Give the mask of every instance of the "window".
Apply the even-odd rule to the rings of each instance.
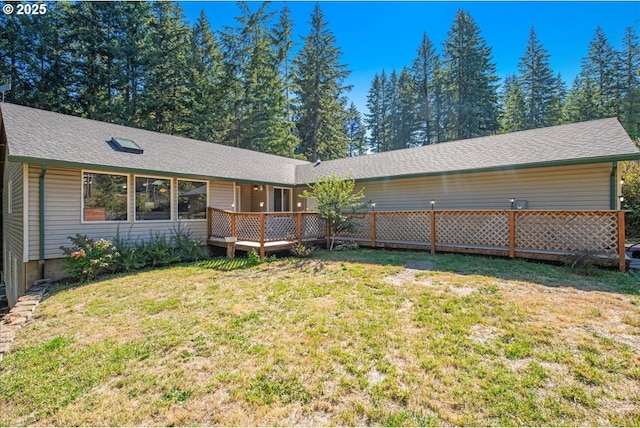
[[[291,211],[291,189],[287,188],[274,188],[274,211],[278,212],[287,211]]]
[[[178,215],[180,219],[206,219],[207,207],[207,182],[199,181],[178,180]]]
[[[107,174],[103,173],[83,172],[83,221],[128,221],[128,202],[127,179],[126,175]]]
[[[150,177],[138,177],[135,177],[135,196],[136,220],[171,220],[171,180],[167,179]]]

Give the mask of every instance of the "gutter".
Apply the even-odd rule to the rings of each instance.
[[[47,169],[47,165],[43,163],[41,167],[41,172],[39,176],[39,279],[44,279],[45,267],[45,253],[44,249],[45,241],[45,235],[44,200],[45,202],[44,193],[45,188],[44,185],[44,179]]]
[[[618,161],[612,161],[612,169],[610,177],[610,210],[618,210],[617,200],[618,201],[617,189]]]

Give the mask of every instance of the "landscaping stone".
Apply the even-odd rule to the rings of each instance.
[[[21,296],[15,306],[9,312],[0,318],[0,361],[2,361],[5,354],[9,351],[11,342],[15,339],[17,333],[28,321],[32,317],[35,310],[47,290],[48,285],[52,282],[47,279],[45,280],[39,280],[33,283],[33,285],[24,296]]]

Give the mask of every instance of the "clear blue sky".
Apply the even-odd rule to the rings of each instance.
[[[347,83],[353,85],[353,90],[347,94],[362,113],[366,113],[366,96],[374,75],[382,71],[400,70],[405,66],[410,66],[416,55],[416,50],[425,31],[440,51],[458,9],[463,9],[469,12],[480,28],[481,34],[492,51],[499,77],[516,72],[519,57],[523,55],[531,26],[535,27],[538,38],[551,56],[550,63],[555,73],[560,73],[569,87],[580,68],[581,61],[587,54],[588,46],[598,25],[603,29],[609,41],[615,48],[619,48],[625,28],[631,26],[640,36],[640,2],[586,2],[580,1],[558,2],[511,2],[501,1],[491,2],[353,1],[320,1],[320,6],[343,54],[342,61],[352,71]],[[205,10],[214,30],[220,30],[225,25],[235,26],[239,12],[235,2],[181,1],[182,6],[188,21],[194,22],[201,10]],[[310,16],[316,3],[311,1],[288,1],[287,5],[291,9],[296,42],[301,46],[303,37],[308,34]],[[277,12],[285,2],[273,2],[270,7]],[[255,10],[260,3],[250,2],[250,7]]]

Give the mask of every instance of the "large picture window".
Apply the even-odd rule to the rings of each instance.
[[[178,215],[180,219],[206,219],[207,203],[207,182],[201,181],[178,180]]]
[[[291,189],[287,188],[274,188],[274,211],[278,212],[291,211]]]
[[[135,196],[136,220],[171,220],[171,179],[137,176],[135,179]]]
[[[83,221],[128,221],[128,206],[127,175],[122,175],[88,172],[83,172]]]

